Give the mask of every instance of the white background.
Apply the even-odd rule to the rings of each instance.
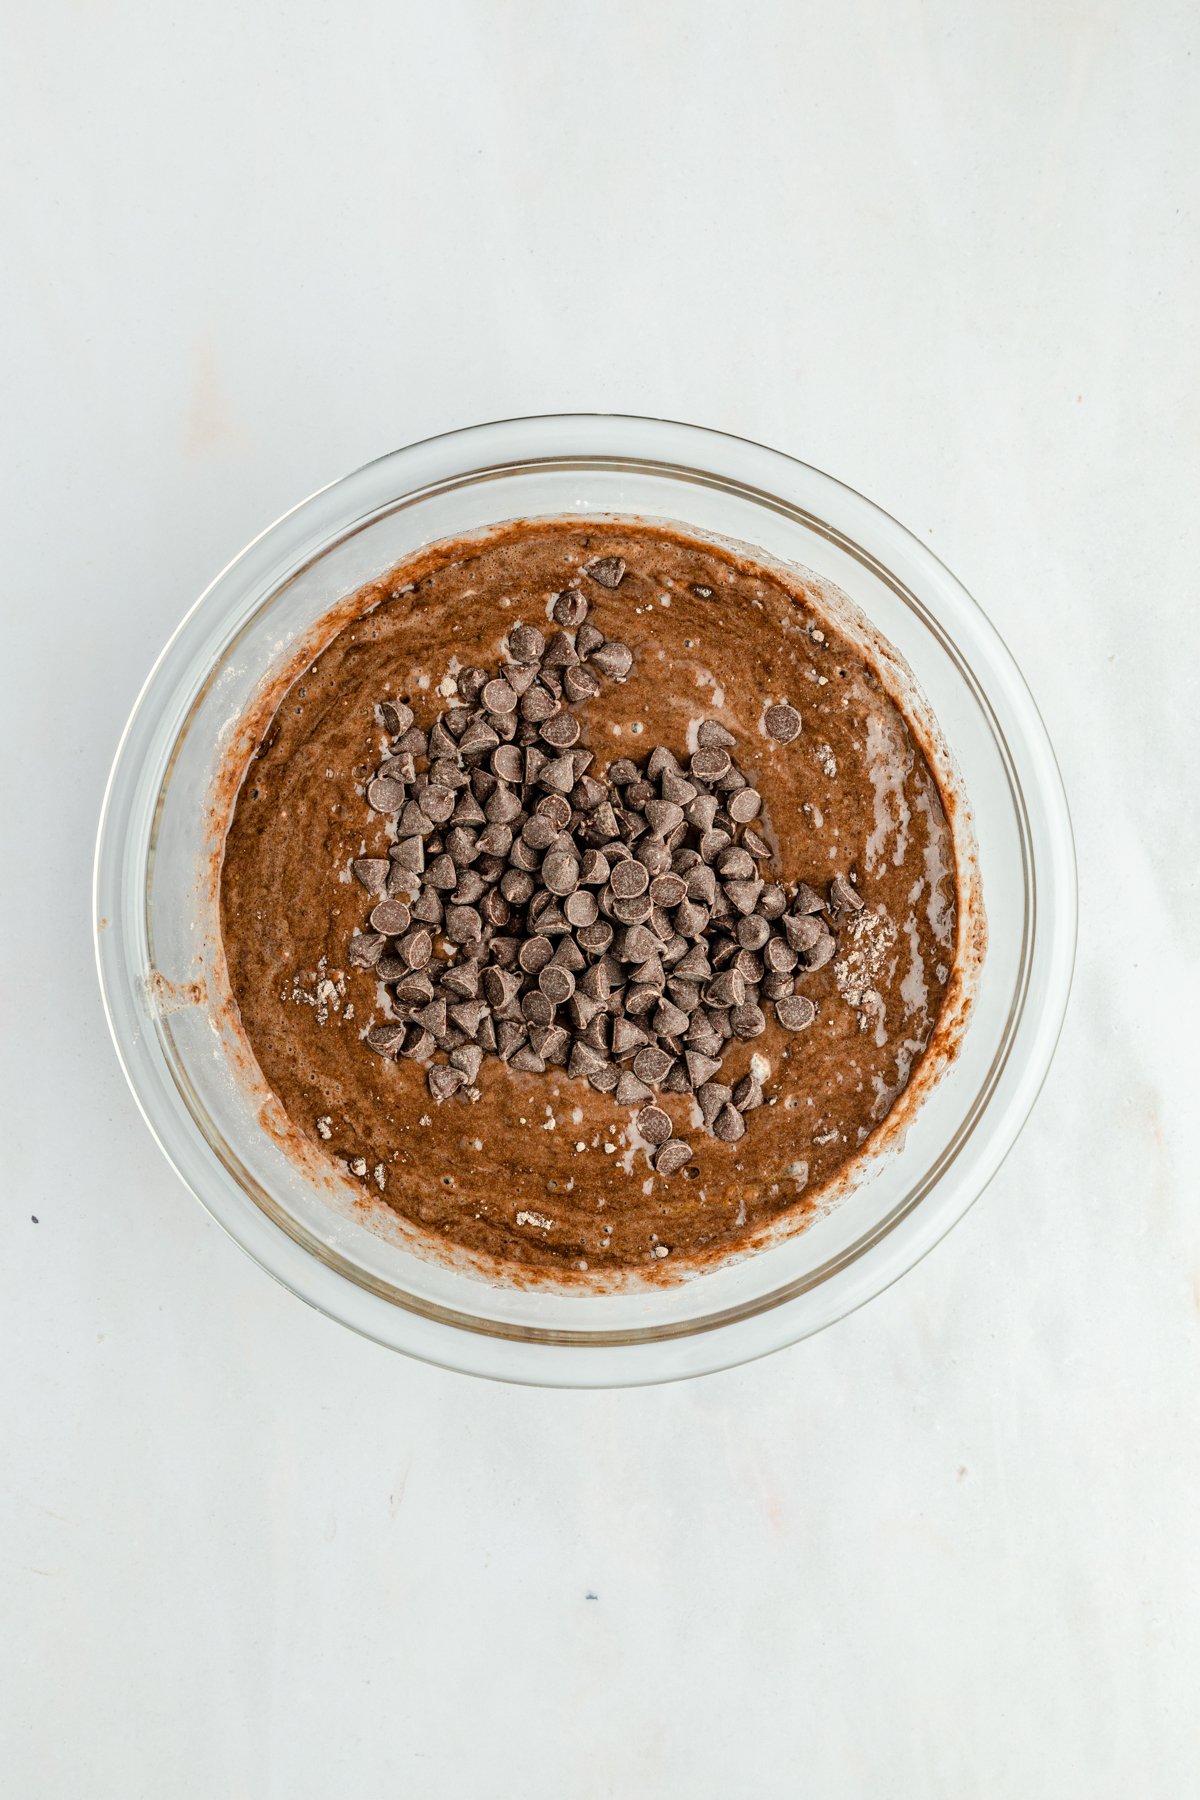
[[[1198,36],[1190,0],[710,4],[652,0],[188,6],[58,1],[10,9],[3,112],[4,785],[0,1533],[0,1783],[15,1797],[297,1800],[347,1794],[486,1800],[996,1797],[1176,1800],[1200,1789],[1197,1393],[1200,1273],[1196,1202],[1198,467]],[[93,978],[88,891],[96,811],[121,724],[155,653],[196,594],[249,537],[307,492],[400,442],[487,417],[572,408],[671,415],[763,439],[856,485],[920,533],[978,595],[1025,667],[1060,754],[1077,828],[1083,903],[1078,979],[1058,1062],[1016,1152],[964,1225],[900,1286],[823,1336],[748,1369],[665,1390],[585,1395],[502,1389],[409,1364],[307,1311],[239,1255],[169,1173],[135,1112],[107,1040]]]

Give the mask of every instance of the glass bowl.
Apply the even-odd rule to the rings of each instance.
[[[617,416],[565,415],[493,423],[443,435],[385,456],[305,501],[246,548],[201,597],[160,656],[136,703],[116,755],[102,811],[95,874],[95,931],[101,987],[116,1048],[145,1119],[179,1175],[228,1233],[276,1279],[328,1315],[385,1345],[467,1373],[552,1385],[598,1386],[672,1380],[750,1360],[818,1330],[880,1292],[928,1251],[979,1195],[1016,1137],[1049,1067],[1066,1004],[1075,949],[1076,886],[1069,816],[1051,745],[1023,680],[996,632],[951,573],[893,518],[823,473],[759,445],[679,423]],[[384,1207],[365,1215],[359,1185],[288,1151],[286,1127],[230,1014],[217,931],[215,868],[232,798],[226,772],[250,754],[245,715],[256,693],[294,661],[338,602],[424,544],[517,517],[619,515],[664,519],[811,572],[842,591],[901,653],[949,744],[987,906],[989,941],[964,1039],[886,1154],[871,1155],[848,1195],[809,1226],[738,1260],[666,1285],[635,1280],[604,1293],[488,1280],[466,1262],[434,1256]]]

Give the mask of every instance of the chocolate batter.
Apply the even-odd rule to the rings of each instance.
[[[233,993],[258,1064],[297,1130],[425,1233],[511,1263],[565,1270],[658,1266],[722,1255],[789,1213],[802,1220],[887,1118],[928,1044],[954,975],[957,916],[953,845],[935,775],[878,674],[837,631],[800,584],[667,529],[561,520],[504,527],[485,540],[424,554],[415,582],[401,568],[360,594],[361,608],[288,691],[246,773],[228,834],[221,880],[222,933]],[[520,622],[552,633],[552,599],[564,589],[586,590],[596,626],[633,651],[632,669],[574,708],[596,777],[620,757],[640,764],[660,744],[688,765],[702,720],[717,721],[737,742],[731,753],[764,802],[756,826],[775,852],[765,877],[790,889],[801,880],[826,895],[837,952],[796,987],[816,1005],[811,1024],[788,1031],[765,1001],[766,1029],[727,1044],[718,1079],[763,1090],[736,1142],[705,1134],[693,1094],[656,1093],[652,1138],[638,1128],[640,1113],[553,1065],[537,1074],[486,1057],[473,1082],[441,1100],[431,1096],[429,1062],[384,1059],[363,1040],[392,1013],[376,971],[355,966],[348,949],[375,903],[350,870],[364,858],[387,858],[396,822],[368,805],[366,791],[391,746],[379,702],[406,703],[426,733],[448,708],[462,705],[454,677],[464,668],[501,669],[507,635]],[[626,565],[616,587],[591,583],[582,571],[603,556]],[[663,1113],[692,1154],[655,1160]],[[836,884],[850,882],[859,903],[837,907]]]

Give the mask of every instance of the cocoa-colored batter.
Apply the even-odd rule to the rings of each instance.
[[[233,994],[260,1069],[298,1131],[425,1233],[503,1260],[564,1270],[658,1266],[725,1252],[790,1211],[800,1219],[863,1148],[908,1084],[944,1005],[956,958],[956,876],[951,836],[935,776],[874,668],[839,634],[805,588],[723,550],[659,528],[562,520],[505,527],[480,544],[447,545],[412,583],[402,567],[361,594],[361,608],[289,690],[247,771],[228,834],[221,880],[221,927]],[[757,1076],[764,1094],[734,1143],[704,1133],[692,1094],[655,1095],[692,1157],[671,1176],[656,1172],[636,1114],[556,1065],[534,1074],[486,1057],[475,1083],[440,1102],[431,1097],[427,1065],[376,1055],[363,1038],[389,1016],[388,996],[375,972],[354,966],[347,950],[374,903],[350,872],[357,858],[386,857],[396,829],[364,796],[389,746],[377,703],[407,701],[424,731],[458,699],[454,677],[461,668],[500,669],[506,635],[519,621],[545,629],[553,597],[565,588],[587,588],[597,626],[633,650],[633,670],[575,709],[598,776],[618,757],[640,762],[659,744],[687,763],[700,720],[716,720],[737,740],[732,755],[764,801],[759,827],[776,850],[767,880],[826,891],[834,877],[853,882],[864,905],[831,913],[837,955],[797,986],[817,1007],[806,1030],[782,1030],[770,1005],[762,1035],[728,1043],[719,1080]],[[589,583],[580,571],[599,556],[623,558],[626,572],[612,591]],[[771,734],[769,707],[797,710],[802,726],[786,743]]]

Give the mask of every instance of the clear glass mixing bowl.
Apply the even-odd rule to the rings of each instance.
[[[165,648],[137,701],[118,750],[101,817],[95,876],[95,927],[101,987],[117,1051],[146,1120],[177,1172],[228,1233],[280,1282],[324,1312],[383,1344],[458,1370],[532,1383],[599,1386],[675,1379],[749,1360],[817,1330],[880,1292],[928,1251],[979,1195],[1015,1139],[1047,1072],[1067,1001],[1075,944],[1076,886],[1069,813],[1049,740],[1023,680],[996,632],[947,568],[889,515],[819,471],[758,445],[678,423],[615,416],[565,415],[494,423],[444,435],[387,455],[309,499],[259,537],[214,581]],[[333,605],[425,543],[519,517],[594,514],[660,518],[758,547],[770,558],[806,568],[845,592],[906,659],[949,744],[970,808],[990,937],[965,1041],[890,1155],[876,1158],[849,1197],[807,1229],[743,1259],[670,1286],[636,1284],[612,1293],[560,1292],[487,1281],[468,1266],[429,1257],[392,1215],[364,1217],[360,1191],[288,1154],[269,1095],[219,999],[222,979],[212,869],[227,818],[228,794],[213,796],[251,698]]]

